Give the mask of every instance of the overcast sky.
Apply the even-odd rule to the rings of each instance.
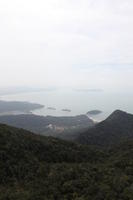
[[[132,0],[1,0],[0,3],[0,85],[3,86],[24,86],[58,87],[62,86],[76,88],[97,88],[113,90],[131,89],[133,86],[133,2]]]

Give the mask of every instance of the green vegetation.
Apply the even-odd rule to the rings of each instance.
[[[80,179],[82,179],[82,175],[87,173],[91,173],[88,167],[94,164],[102,161],[104,157],[104,153],[85,146],[64,141],[53,138],[47,138],[42,136],[38,136],[31,133],[22,129],[13,128],[5,125],[0,125],[0,191],[0,199],[20,199],[55,199],[56,197],[61,199],[70,198],[74,195],[79,195],[83,187],[81,186]],[[86,182],[83,177],[84,186]],[[77,186],[77,194],[75,192]],[[87,169],[84,171],[85,167]]]
[[[128,140],[116,145],[116,143],[109,149],[104,149],[104,151],[94,146],[94,145],[88,146],[65,141],[50,137],[39,136],[25,130],[15,128],[5,125],[0,125],[0,200],[133,200],[133,140]],[[113,114],[108,120],[108,122],[115,118]]]

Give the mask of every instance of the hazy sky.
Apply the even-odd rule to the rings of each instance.
[[[133,2],[132,0],[46,0],[1,0],[0,3],[0,86],[20,86],[24,85],[31,86],[55,87],[62,86],[66,86],[74,88],[97,88],[113,90],[131,89],[133,86]]]

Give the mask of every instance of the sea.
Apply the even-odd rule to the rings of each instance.
[[[2,95],[0,99],[2,100],[13,101],[26,101],[34,103],[38,103],[44,105],[44,108],[36,110],[33,111],[34,114],[45,116],[49,115],[54,116],[74,116],[78,115],[85,114],[89,111],[94,110],[98,110],[102,111],[102,113],[97,115],[90,116],[93,120],[97,121],[101,121],[107,118],[111,113],[117,109],[118,109],[131,113],[133,113],[133,93],[120,92],[116,92],[94,91],[86,91],[66,90],[54,90],[50,91],[45,91],[29,92],[6,95]],[[65,111],[62,110],[65,109],[71,110],[71,112]],[[48,107],[51,107],[55,109],[48,109]]]

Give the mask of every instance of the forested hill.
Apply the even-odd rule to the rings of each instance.
[[[98,163],[104,160],[106,156],[102,151],[97,151],[96,149],[92,149],[92,147],[84,146],[77,144],[60,140],[50,137],[46,137],[33,134],[25,130],[15,128],[5,125],[0,124],[0,181],[0,200],[10,199],[8,200],[14,199],[22,200],[51,199],[65,199],[65,196],[72,197],[74,194],[75,187],[77,187],[79,195],[84,186],[83,184],[79,190],[77,185],[80,181],[82,175],[83,177],[82,170],[86,174],[84,167],[94,164]],[[66,186],[71,182],[72,186]],[[78,182],[73,183],[74,180]]]
[[[57,162],[55,163],[62,162],[69,162],[67,163],[74,162],[97,162],[99,159],[100,153],[102,156],[102,153],[88,146],[85,146],[78,144],[57,139],[52,137],[48,137],[37,135],[23,129],[20,129],[9,126],[8,125],[0,124],[0,154],[0,158],[9,159],[13,157],[17,160],[14,162],[21,162],[21,160],[26,159],[26,161],[28,161],[35,162],[33,161],[42,162],[52,162],[50,163]]]
[[[126,139],[133,138],[133,115],[119,110],[117,110],[111,114],[108,118],[100,123],[99,123],[94,127],[81,134],[80,135],[77,140],[79,142],[83,144],[85,144],[109,147],[115,144],[119,144],[122,141]]]
[[[87,146],[61,140],[50,137],[45,137],[33,134],[30,132],[5,125],[0,125],[0,200],[90,200],[119,200],[117,199],[126,200],[133,200],[133,192],[132,188],[133,178],[132,172],[133,166],[133,160],[132,156],[133,148],[133,141],[129,141],[114,148],[109,151],[103,152],[92,146]]]

